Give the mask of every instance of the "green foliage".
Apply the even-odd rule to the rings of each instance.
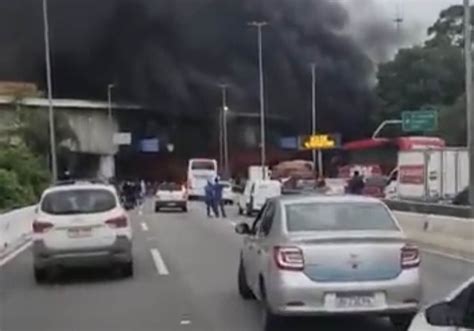
[[[19,123],[17,132],[26,144],[35,154],[45,156],[50,154],[49,120],[48,113],[46,110],[37,109],[35,110],[20,110],[19,117]],[[68,141],[73,143],[77,141],[77,138],[66,117],[63,113],[55,112],[55,136],[58,153],[61,150],[60,145]]]
[[[438,19],[428,30],[428,34],[430,38],[426,43],[426,47],[436,47],[444,45],[449,45],[463,47],[464,45],[464,37],[463,33],[464,29],[464,5],[453,5],[441,12]],[[471,25],[474,25],[474,7],[471,7]]]
[[[408,49],[401,50],[393,61],[383,64],[379,67],[378,78],[379,83],[376,90],[381,102],[382,108],[386,118],[398,118],[399,113],[404,110],[415,110],[427,105],[452,105],[462,93],[464,88],[464,82],[462,78],[464,74],[463,59],[460,49],[454,46],[446,45],[437,48],[415,47]]]
[[[440,110],[440,132],[450,145],[460,145],[465,144],[465,131],[464,78],[465,74],[463,50],[463,6],[456,5],[448,8],[440,13],[438,20],[427,30],[429,38],[424,45],[400,50],[393,60],[379,66],[378,83],[376,90],[381,110],[374,116],[374,121],[379,122],[386,119],[396,119],[401,117],[401,112],[407,110],[418,110],[430,105]],[[474,23],[474,7],[472,7],[473,17]]]
[[[22,206],[28,202],[25,199],[25,195],[21,186],[18,180],[16,173],[0,168],[0,212],[9,209]]]
[[[5,185],[2,192],[12,194],[3,198],[4,205],[0,208],[15,207],[20,205],[31,204],[35,202],[49,182],[49,176],[44,163],[37,157],[24,145],[14,146],[16,147],[1,146],[0,151],[0,169],[2,172],[4,183],[0,183],[0,186]],[[19,188],[16,187],[18,184]]]

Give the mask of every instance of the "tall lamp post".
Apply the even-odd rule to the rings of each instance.
[[[110,122],[111,124],[112,122],[112,89],[114,89],[116,87],[115,84],[108,84],[107,90],[108,100],[108,118]]]
[[[469,152],[469,200],[471,211],[471,217],[474,217],[474,132],[473,134],[474,126],[474,118],[472,100],[472,78],[472,35],[470,1],[468,0],[464,0],[464,18],[465,48],[465,55],[464,53],[465,61],[466,81],[465,85],[466,89],[466,105],[467,127],[467,144]]]
[[[262,28],[268,24],[267,22],[261,21],[259,22],[250,22],[249,25],[257,28],[258,36],[258,48],[259,66],[260,88],[260,120],[261,142],[261,156],[262,178],[265,179],[266,177],[266,171],[265,167],[266,163],[266,157],[265,134],[265,112],[264,89],[263,64],[263,56],[262,33]]]
[[[314,135],[316,134],[316,65],[315,63],[311,63],[312,83],[312,122],[311,120],[312,126],[311,132],[313,136]],[[313,166],[316,167],[317,163],[317,151],[313,149],[312,152],[312,156]],[[318,176],[321,176],[319,165],[319,162],[318,165]]]
[[[43,25],[44,31],[45,53],[46,73],[47,85],[49,125],[50,152],[51,156],[51,163],[52,179],[54,183],[58,178],[57,158],[56,149],[56,142],[55,131],[54,114],[53,99],[51,65],[50,43],[49,30],[48,7],[47,0],[43,0]]]
[[[224,176],[229,179],[229,158],[228,145],[227,122],[227,115],[229,108],[228,110],[227,101],[227,89],[228,85],[226,84],[220,84],[219,86],[221,87],[222,93],[222,136],[223,148],[224,170]]]

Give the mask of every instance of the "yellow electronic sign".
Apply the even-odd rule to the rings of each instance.
[[[312,135],[301,137],[301,145],[302,149],[309,150],[331,149],[338,147],[339,142],[337,138],[333,135],[327,134],[319,134],[315,135]]]

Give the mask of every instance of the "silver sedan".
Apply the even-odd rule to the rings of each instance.
[[[245,223],[236,225],[236,232],[245,236],[243,242],[238,277],[239,292],[244,299],[258,298],[263,304],[263,330],[272,330],[279,325],[283,316],[312,316],[354,314],[389,316],[393,324],[399,329],[406,329],[419,308],[421,298],[420,269],[420,257],[418,249],[408,242],[397,221],[387,207],[379,200],[367,197],[310,195],[306,196],[291,196],[269,199],[251,226]]]

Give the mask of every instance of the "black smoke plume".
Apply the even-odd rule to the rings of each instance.
[[[257,112],[259,107],[258,90],[257,34],[255,29],[246,24],[253,20],[264,20],[270,23],[264,30],[264,58],[267,113],[286,116],[304,132],[309,130],[311,102],[311,89],[310,62],[317,62],[317,93],[318,125],[322,130],[342,132],[346,139],[366,133],[370,115],[374,110],[374,99],[371,88],[374,72],[374,65],[363,46],[347,31],[350,14],[338,2],[327,0],[49,0],[49,9],[55,97],[105,99],[107,86],[111,82],[118,84],[117,93],[121,99],[146,105],[160,112],[201,116],[215,113],[220,101],[220,91],[217,84],[223,81],[230,84],[229,105],[236,112]],[[35,81],[44,89],[44,54],[42,28],[42,9],[40,0],[0,0],[0,80],[18,80]]]

